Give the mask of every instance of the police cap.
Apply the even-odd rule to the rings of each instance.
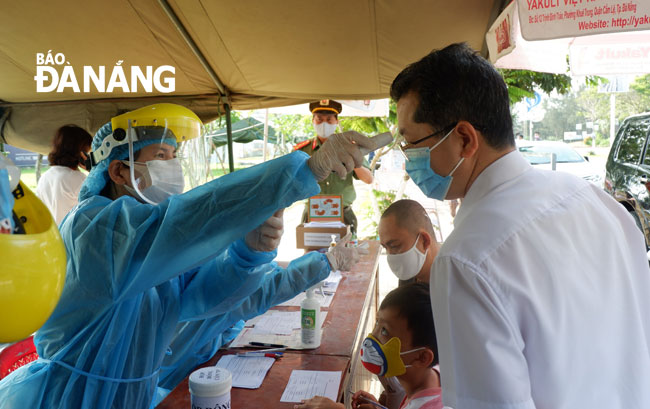
[[[325,99],[324,100],[316,101],[309,104],[309,108],[312,114],[318,112],[340,114],[342,109],[342,105],[338,102],[333,100]]]

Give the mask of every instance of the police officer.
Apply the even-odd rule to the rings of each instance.
[[[338,116],[342,109],[342,105],[336,101],[326,99],[310,103],[309,108],[312,115],[312,123],[316,132],[316,137],[302,142],[295,146],[293,150],[301,150],[311,155],[320,148],[335,131],[339,123]],[[319,183],[321,190],[320,194],[325,195],[338,195],[342,197],[342,203],[344,211],[344,223],[350,227],[352,233],[356,235],[357,227],[357,219],[351,207],[356,195],[353,183],[353,178],[359,179],[368,184],[372,183],[373,177],[369,169],[364,167],[354,168],[354,172],[348,173],[345,179],[341,179],[334,173],[327,178]],[[307,222],[308,210],[306,206],[303,214],[302,221]]]

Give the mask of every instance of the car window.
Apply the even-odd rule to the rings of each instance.
[[[650,117],[646,118],[641,118],[631,121],[623,131],[618,149],[616,155],[616,160],[620,162],[637,164],[638,163],[644,148],[648,131],[650,127]]]
[[[552,153],[556,153],[556,163],[563,163],[584,162],[584,158],[577,152],[570,147],[557,144],[559,145],[520,145],[518,148],[522,154],[532,165],[543,164],[547,164],[551,162],[551,157]]]

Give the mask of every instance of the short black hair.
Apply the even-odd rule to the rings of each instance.
[[[427,231],[431,237],[432,240],[436,240],[434,229],[430,219],[425,209],[419,202],[408,199],[402,199],[392,203],[384,212],[379,219],[384,219],[392,215],[399,226],[403,227],[411,233],[416,234],[420,227]]]
[[[489,145],[495,149],[514,146],[514,140],[509,96],[507,87],[502,77],[490,63],[464,43],[454,43],[440,50],[435,50],[418,61],[411,64],[398,74],[391,86],[391,98],[396,102],[411,91],[417,95],[419,102],[413,117],[413,122],[430,124],[435,130],[444,130],[462,120],[470,122],[476,129],[480,131]]]
[[[52,143],[52,150],[48,156],[48,161],[51,165],[64,166],[73,169],[77,169],[81,156],[81,152],[85,152],[90,149],[92,142],[92,136],[84,129],[76,125],[71,124],[60,127],[55,134]]]
[[[380,310],[391,308],[396,310],[400,316],[405,318],[407,322],[407,328],[411,331],[413,347],[426,347],[432,350],[434,354],[434,359],[431,365],[433,366],[439,363],[437,341],[430,298],[429,285],[425,283],[408,283],[393,290],[386,295],[380,306]]]

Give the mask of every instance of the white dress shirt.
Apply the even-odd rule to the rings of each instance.
[[[74,170],[64,166],[51,166],[40,178],[37,186],[36,193],[49,209],[55,220],[58,226],[65,216],[78,202],[78,195],[82,184],[87,175],[78,170]]]
[[[642,235],[627,211],[598,187],[566,173],[533,169],[518,151],[513,151],[496,161],[483,171],[470,188],[454,221],[455,229],[440,248],[431,272],[431,296],[439,349],[444,404],[455,409],[537,408],[542,409],[650,409],[650,272]]]

